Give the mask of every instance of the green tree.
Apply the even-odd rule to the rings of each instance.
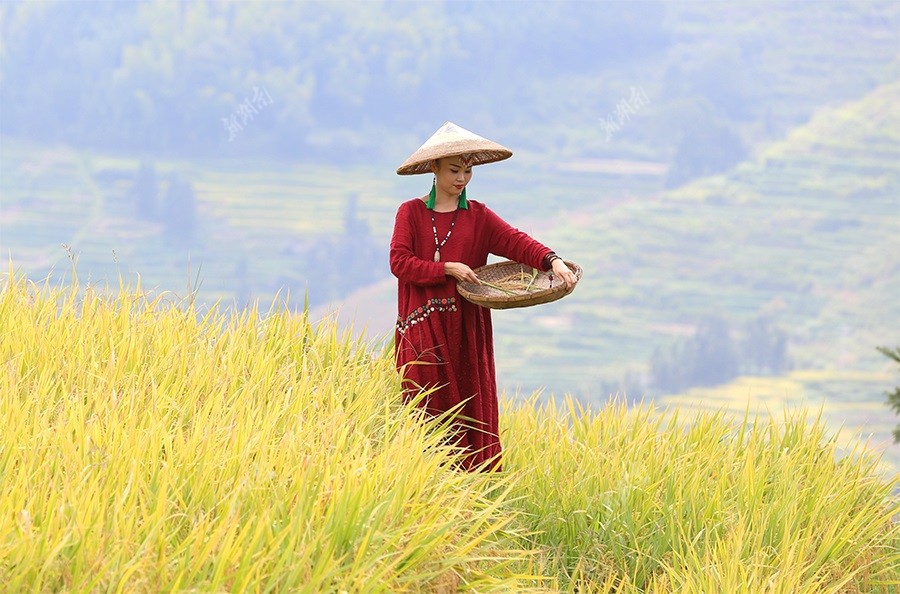
[[[900,387],[895,387],[893,392],[886,392],[888,399],[888,403],[895,413],[900,414]],[[877,347],[877,350],[897,363],[900,364],[900,347],[897,347],[892,350],[886,347]],[[895,442],[900,442],[900,424],[893,432]]]
[[[747,373],[779,375],[788,367],[787,350],[788,337],[784,331],[776,327],[772,320],[764,316],[760,316],[750,322],[745,326],[742,339],[740,343],[740,354],[742,371]]]
[[[153,220],[157,215],[158,185],[155,169],[152,163],[148,162],[142,162],[138,171],[135,177],[131,192],[131,196],[135,205],[135,212],[137,217],[142,220]]]
[[[740,359],[727,322],[722,318],[711,316],[700,321],[693,336],[681,343],[672,345],[668,354],[656,349],[651,360],[651,382],[653,386],[664,391],[673,392],[693,386],[707,386],[725,383],[737,376],[739,372]]]
[[[196,200],[192,184],[176,174],[169,179],[167,191],[164,198],[162,216],[166,231],[172,239],[179,243],[186,245],[191,243],[195,237],[196,223]]]
[[[701,99],[684,103],[672,111],[680,127],[680,140],[676,143],[675,152],[665,184],[667,188],[677,187],[693,179],[726,171],[745,158],[747,151],[738,133],[728,121],[720,116],[708,101]]]

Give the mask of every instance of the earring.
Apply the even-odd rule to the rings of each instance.
[[[429,198],[426,204],[429,210],[433,210],[435,205],[436,199],[436,176],[435,176],[431,190],[429,194]]]

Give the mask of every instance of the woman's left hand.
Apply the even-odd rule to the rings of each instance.
[[[567,290],[569,292],[573,290],[577,282],[576,276],[569,268],[562,259],[555,259],[552,263],[551,269],[553,276],[557,277],[565,282]]]

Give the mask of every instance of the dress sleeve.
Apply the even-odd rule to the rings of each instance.
[[[399,208],[396,217],[390,248],[390,267],[392,274],[402,281],[407,283],[423,286],[436,285],[447,281],[443,263],[426,260],[417,257],[414,252],[416,233],[413,216],[408,203]]]
[[[490,235],[489,250],[493,254],[543,270],[545,266],[544,259],[552,250],[523,232],[511,226],[490,209],[485,206],[485,214]]]

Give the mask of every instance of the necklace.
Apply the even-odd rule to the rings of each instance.
[[[435,263],[440,261],[440,251],[450,237],[458,214],[460,209],[458,207],[454,212],[454,213],[449,229],[445,238],[439,242],[436,227],[435,219],[433,210],[430,211],[436,249],[435,248],[434,259]]]

